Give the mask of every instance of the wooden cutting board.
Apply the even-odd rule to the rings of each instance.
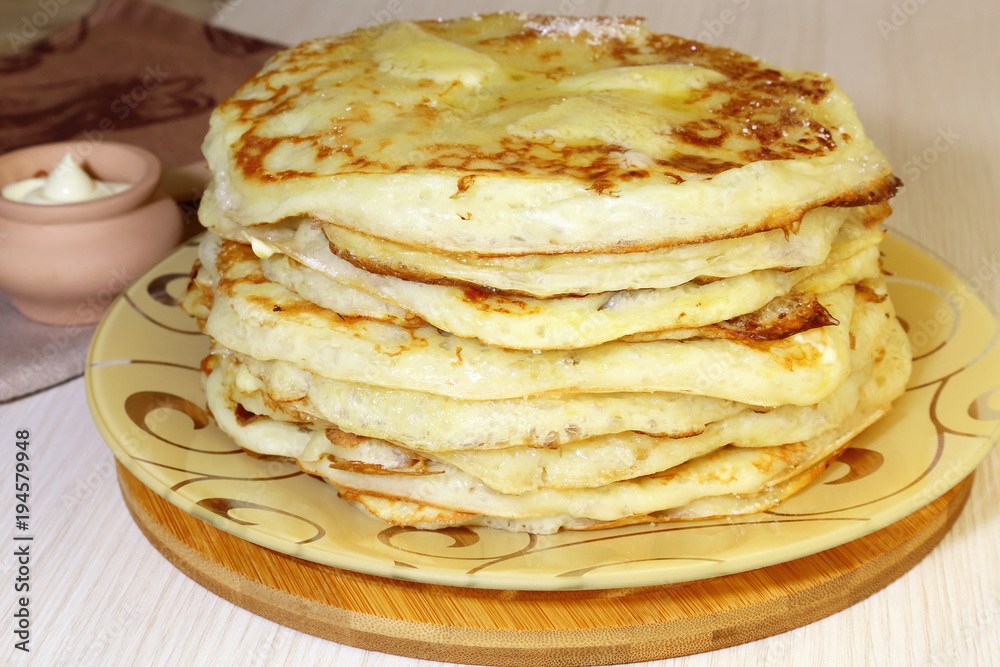
[[[169,504],[119,465],[119,481],[126,505],[145,536],[174,565],[205,588],[251,612],[297,630],[359,648],[430,660],[491,665],[591,665],[625,663],[673,657],[723,648],[777,634],[833,614],[873,594],[909,570],[942,539],[962,511],[972,485],[972,475],[936,501],[900,521],[870,535],[815,555],[753,571],[676,585],[628,589],[568,592],[539,592],[457,588],[385,579],[309,562],[262,548],[212,527]]]

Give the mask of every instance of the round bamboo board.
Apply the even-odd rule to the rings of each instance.
[[[727,647],[777,634],[833,614],[873,594],[909,570],[944,537],[964,507],[972,485],[972,474],[932,504],[870,535],[815,555],[753,571],[670,586],[571,592],[539,592],[457,588],[385,579],[313,563],[265,549],[212,527],[171,505],[119,465],[117,474],[126,504],[145,537],[176,567],[210,591],[258,615],[297,630],[359,648],[431,660],[489,665],[590,665],[625,663],[680,656]]]

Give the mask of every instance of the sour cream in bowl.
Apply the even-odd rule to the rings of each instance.
[[[110,182],[92,178],[81,166],[70,152],[66,152],[58,164],[45,176],[36,177],[13,182],[4,185],[0,193],[5,199],[32,204],[48,205],[85,202],[117,194],[131,187],[132,183],[122,182]]]
[[[116,142],[71,141],[33,146],[0,155],[0,289],[23,315],[47,324],[76,324],[97,321],[116,294],[178,244],[182,238],[183,224],[177,204],[158,188],[162,168],[155,155],[138,147]]]

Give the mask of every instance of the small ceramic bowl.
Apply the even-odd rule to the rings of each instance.
[[[155,155],[138,147],[112,142],[91,142],[80,140],[39,145],[0,155],[0,187],[50,171],[69,151],[92,177],[103,181],[132,183],[131,187],[117,194],[81,203],[42,205],[13,201],[0,196],[0,286],[20,312],[31,319],[48,324],[80,324],[98,321],[117,294],[180,242],[182,235],[182,216],[174,201],[157,189],[161,168]]]

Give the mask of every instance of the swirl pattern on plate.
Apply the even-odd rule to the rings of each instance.
[[[198,406],[204,404],[199,363],[209,349],[207,337],[189,335],[191,320],[171,303],[184,286],[174,275],[190,266],[196,249],[185,245],[134,284],[112,308],[94,337],[87,369],[87,391],[95,422],[120,462],[147,486],[187,512],[242,539],[304,559],[379,576],[455,586],[532,590],[619,588],[681,582],[744,571],[808,555],[874,532],[928,504],[970,474],[1000,436],[1000,350],[996,318],[969,287],[931,256],[891,233],[884,244],[886,270],[891,271],[890,292],[914,348],[914,372],[906,392],[889,415],[857,438],[850,449],[807,488],[772,511],[742,518],[652,526],[640,525],[595,531],[537,536],[480,528],[459,527],[433,531],[389,527],[340,501],[331,486],[303,474],[292,464],[240,455]]]

